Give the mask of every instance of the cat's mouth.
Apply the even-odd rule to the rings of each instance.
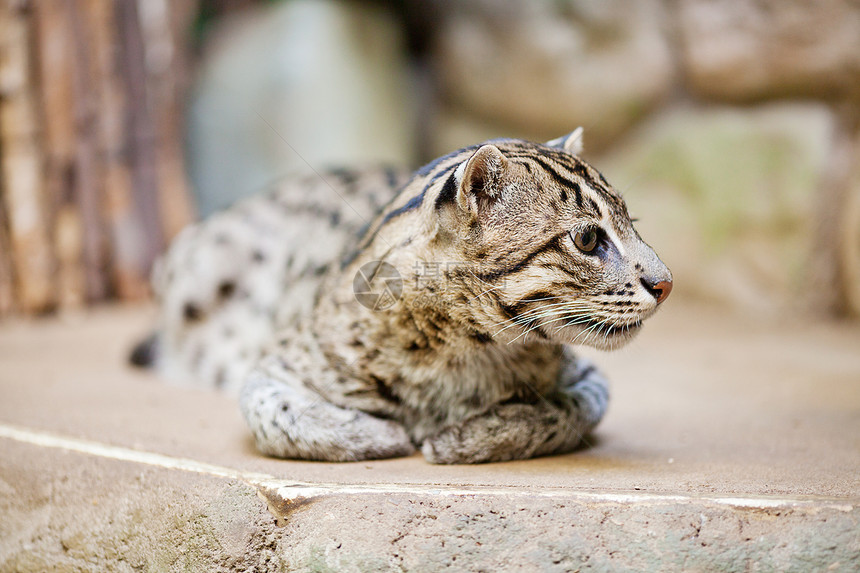
[[[642,327],[643,322],[641,318],[625,322],[618,322],[605,319],[593,318],[578,324],[578,333],[572,336],[568,343],[588,345],[603,350],[610,350],[618,348],[634,337]]]
[[[642,325],[642,321],[638,319],[630,323],[608,325],[598,329],[598,334],[602,334],[606,336],[615,336],[628,334],[637,331]]]
[[[588,321],[583,325],[584,331],[592,333],[596,336],[601,337],[612,337],[624,335],[632,333],[638,330],[642,325],[642,319],[637,319],[631,322],[623,323],[615,323],[605,320],[593,319]]]

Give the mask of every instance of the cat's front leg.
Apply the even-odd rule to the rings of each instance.
[[[582,440],[597,424],[605,412],[608,401],[608,390],[605,377],[587,360],[575,358],[569,353],[559,379],[559,385],[551,395],[543,397],[532,403],[503,403],[454,425],[449,426],[425,440],[421,450],[427,460],[433,463],[480,463],[532,458],[536,456],[569,452],[578,446]]]
[[[393,421],[380,418],[359,410],[340,407],[326,400],[303,383],[300,376],[282,367],[274,357],[267,357],[247,377],[240,396],[241,410],[255,438],[257,448],[263,453],[274,457],[326,461],[352,461],[406,456],[414,452],[414,448],[403,426]]]

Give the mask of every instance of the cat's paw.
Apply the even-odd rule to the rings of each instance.
[[[438,433],[437,435],[426,439],[423,443],[421,449],[422,454],[427,462],[434,464],[449,464],[468,463],[449,437]]]
[[[380,459],[407,456],[415,452],[415,448],[403,426],[395,422],[381,419],[360,412],[361,422],[354,425],[347,425],[340,437],[343,441],[339,445],[343,447],[344,455],[340,461],[355,461],[369,459]]]
[[[427,438],[422,445],[422,453],[428,462],[436,464],[468,464],[503,461],[530,457],[532,448],[532,431],[528,417],[530,406],[515,404],[495,408],[484,414],[470,418],[457,425],[450,426]]]
[[[242,412],[254,435],[257,447],[264,454],[276,457],[325,461],[353,461],[404,456],[414,453],[414,447],[404,427],[396,422],[376,417],[363,411],[340,407],[308,392],[298,383],[290,384],[259,371],[254,371],[248,377],[240,399]]]

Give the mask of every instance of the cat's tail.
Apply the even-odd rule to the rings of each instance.
[[[154,332],[135,345],[128,358],[129,363],[134,366],[142,368],[153,368],[158,357],[160,344],[159,343],[159,338],[156,332]]]

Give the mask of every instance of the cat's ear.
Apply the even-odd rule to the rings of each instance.
[[[458,204],[463,210],[477,212],[478,205],[497,199],[501,193],[500,183],[503,175],[508,167],[508,160],[497,147],[491,144],[482,145],[467,161],[460,164],[454,173],[454,177],[458,187],[456,198]]]
[[[552,140],[544,144],[549,147],[553,147],[561,149],[573,155],[580,155],[583,150],[583,127],[577,127],[574,131],[569,134]]]

